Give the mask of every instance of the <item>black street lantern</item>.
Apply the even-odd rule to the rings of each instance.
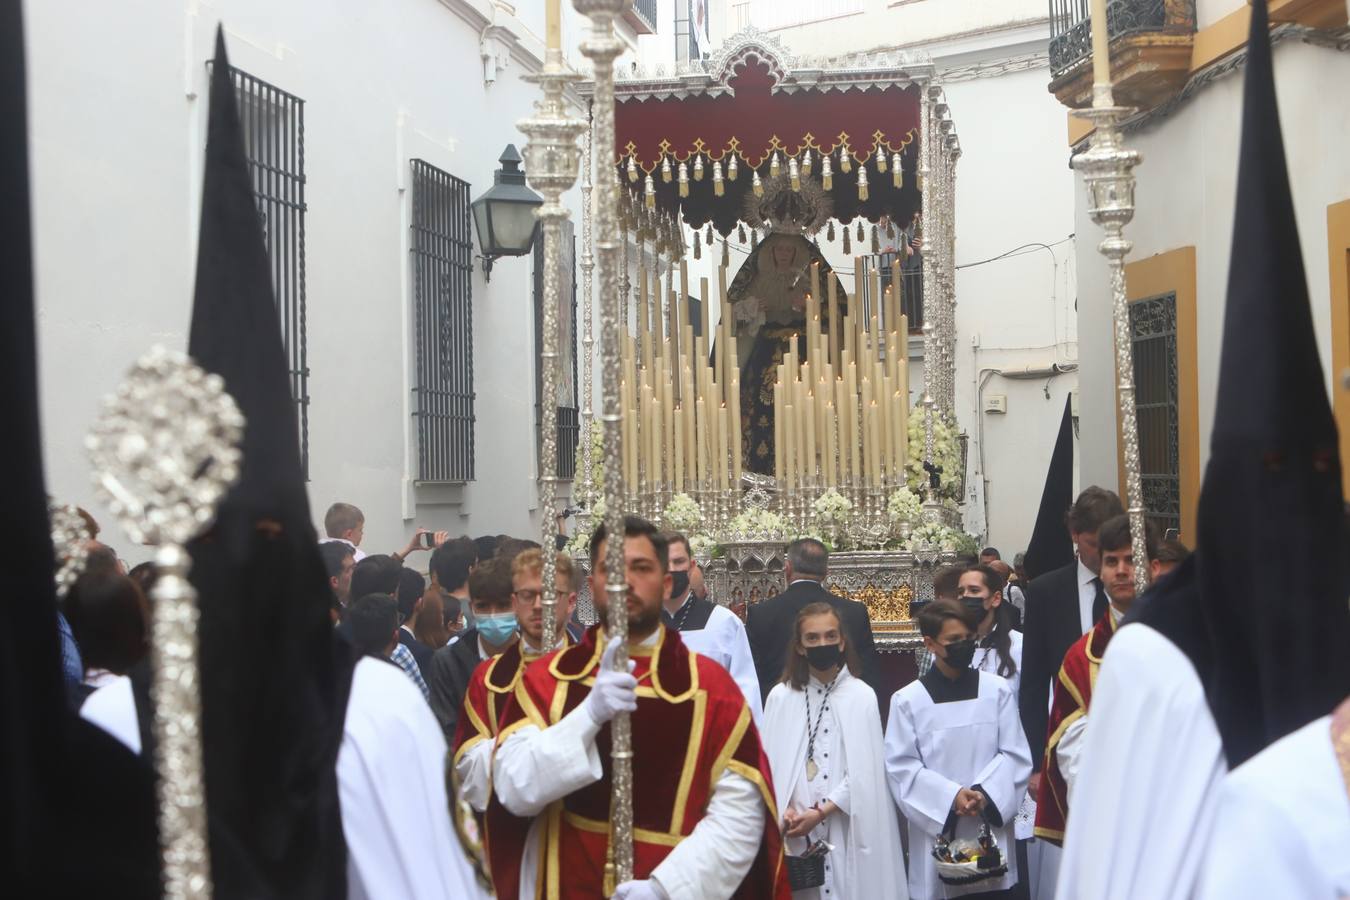
[[[495,259],[502,256],[521,256],[531,251],[539,226],[534,211],[543,204],[543,199],[526,185],[526,175],[519,170],[522,159],[514,145],[508,145],[499,159],[501,167],[494,175],[494,186],[470,204],[482,254],[485,279],[490,280],[490,272]]]

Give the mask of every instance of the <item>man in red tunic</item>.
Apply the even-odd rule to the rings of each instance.
[[[543,636],[542,603],[542,550],[533,548],[520,553],[510,565],[510,583],[512,602],[520,637],[501,653],[481,663],[471,677],[458,721],[452,750],[454,771],[459,787],[459,795],[479,814],[486,810],[490,787],[491,758],[501,713],[517,685],[526,665],[542,656]],[[571,557],[559,552],[556,557],[555,584],[557,601],[555,643],[559,647],[568,645],[566,625],[576,607],[575,569]]]
[[[1122,618],[1135,600],[1134,563],[1128,515],[1120,515],[1105,521],[1097,535],[1102,560],[1101,579],[1110,604],[1101,619],[1068,650],[1056,680],[1037,804],[1035,835],[1062,846],[1068,814],[1070,789],[1078,770],[1093,689],[1104,652]],[[1151,522],[1147,522],[1145,541],[1151,578],[1158,575],[1156,532]]]
[[[617,647],[607,644],[603,626],[592,626],[579,643],[529,664],[502,715],[493,769],[493,793],[487,815],[487,850],[497,897],[592,898],[611,895],[628,899],[790,898],[768,766],[742,692],[719,664],[690,652],[661,621],[662,603],[671,586],[665,541],[649,522],[629,517],[623,538],[628,597],[630,673],[615,672],[610,665]],[[632,783],[635,880],[617,886],[606,883],[606,864],[610,859],[611,747],[609,721],[620,712],[630,712],[632,727]],[[601,526],[591,540],[592,594],[603,623],[606,613],[605,529]]]

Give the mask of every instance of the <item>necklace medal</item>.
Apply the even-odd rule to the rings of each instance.
[[[806,772],[808,781],[813,781],[819,773],[819,769],[814,759],[808,759],[806,766]]]

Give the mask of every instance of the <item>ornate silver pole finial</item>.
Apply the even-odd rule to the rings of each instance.
[[[624,541],[623,477],[620,461],[622,449],[619,365],[622,346],[620,322],[623,310],[617,281],[620,245],[617,217],[617,181],[612,175],[616,157],[614,63],[624,46],[614,33],[614,21],[624,10],[629,0],[573,0],[576,10],[592,20],[592,29],[581,45],[582,53],[592,60],[595,87],[592,106],[594,153],[605,174],[598,179],[595,211],[597,260],[602,326],[602,355],[608,362],[603,371],[601,420],[604,424],[604,490],[606,531],[609,537],[605,556],[608,639],[621,644],[613,662],[618,671],[627,671],[627,616]],[[607,897],[619,883],[633,879],[631,725],[628,714],[620,714],[611,721],[612,754],[611,841],[612,862],[606,864]]]
[[[160,839],[166,897],[176,900],[208,900],[212,891],[202,761],[196,594],[186,578],[191,562],[184,545],[213,521],[218,502],[239,477],[244,418],[219,377],[205,372],[183,354],[156,346],[136,363],[116,393],[108,398],[85,440],[97,490],[133,541],[157,546],[155,561],[160,574],[152,594],[152,678]]]
[[[49,502],[49,518],[53,548],[57,565],[54,577],[56,593],[58,600],[65,596],[84,570],[88,555],[88,541],[94,536],[76,506]]]
[[[575,140],[586,128],[586,122],[569,115],[564,91],[568,85],[581,79],[565,65],[560,47],[549,46],[542,72],[525,80],[540,84],[543,96],[535,102],[535,114],[517,125],[529,138],[524,153],[528,181],[545,199],[535,213],[542,223],[544,246],[544,267],[541,330],[542,334],[540,418],[541,422],[540,505],[544,521],[542,527],[542,650],[551,651],[556,637],[556,496],[558,445],[557,410],[560,280],[562,224],[571,214],[561,202],[561,195],[575,184],[580,154]]]
[[[1097,250],[1107,259],[1111,295],[1118,406],[1121,433],[1123,438],[1127,509],[1129,513],[1134,560],[1146,560],[1145,513],[1140,472],[1140,455],[1133,376],[1134,366],[1124,262],[1133,245],[1122,233],[1134,215],[1135,178],[1132,171],[1142,160],[1141,154],[1124,146],[1120,125],[1133,114],[1133,110],[1113,105],[1111,84],[1094,84],[1094,107],[1075,112],[1095,125],[1090,149],[1074,157],[1071,165],[1082,173],[1088,190],[1088,214],[1106,233]],[[1149,582],[1149,566],[1141,562],[1135,566],[1136,590],[1142,595]]]

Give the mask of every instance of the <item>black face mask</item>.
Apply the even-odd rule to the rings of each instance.
[[[806,648],[806,655],[809,665],[817,671],[827,671],[837,666],[842,662],[843,656],[840,644],[829,644],[827,645],[819,645]]]
[[[967,596],[962,598],[962,602],[965,608],[982,620],[986,612],[983,598],[975,596]]]
[[[670,573],[672,577],[672,587],[671,598],[677,598],[683,597],[689,588],[690,581],[688,571],[674,571]]]
[[[967,639],[946,645],[946,655],[945,660],[948,665],[956,669],[964,669],[969,667],[972,661],[976,647],[975,639]]]

